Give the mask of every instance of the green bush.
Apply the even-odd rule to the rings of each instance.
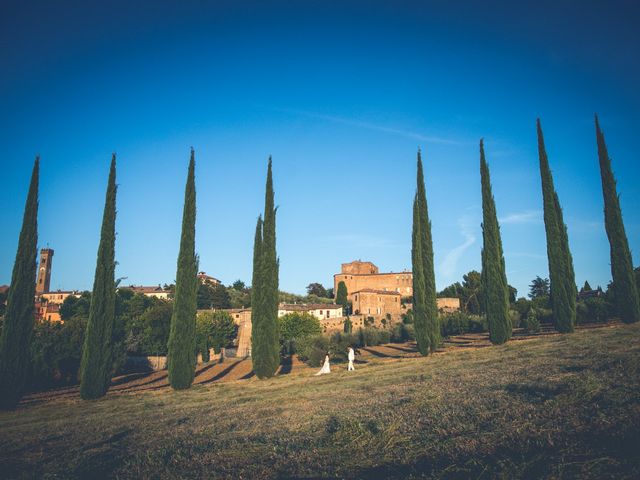
[[[313,367],[317,367],[321,365],[327,352],[330,351],[330,338],[323,335],[306,336],[299,340],[296,345],[296,349],[299,359]]]
[[[308,336],[297,341],[296,346],[296,351],[300,360],[305,362],[314,367],[319,366],[323,363],[326,353],[330,352],[330,358],[332,363],[341,363],[347,361],[347,350],[349,346],[358,347],[374,346],[391,342],[392,332],[373,328],[360,328],[357,334],[346,334],[342,332],[335,332],[330,336],[322,335]],[[405,335],[409,335],[413,336],[413,331],[412,326],[404,326],[406,330]]]
[[[540,331],[540,323],[535,309],[531,308],[522,323],[522,326],[526,332],[532,333],[536,333]]]
[[[398,343],[403,343],[411,340],[415,340],[414,330],[414,326],[410,324],[408,325],[403,323],[395,324],[391,332],[391,342]]]
[[[441,335],[444,337],[466,333],[474,333],[483,332],[487,330],[486,318],[484,316],[474,315],[461,311],[443,314],[439,318],[441,330]]]
[[[612,309],[610,304],[602,297],[593,297],[582,300],[577,303],[577,323],[580,324],[596,323],[605,322],[612,314]]]
[[[545,308],[535,308],[537,317],[540,323],[543,324],[553,323],[553,312],[551,309]]]
[[[278,319],[279,325],[281,349],[283,354],[291,354],[296,353],[297,349],[296,345],[303,339],[307,337],[318,335],[322,332],[319,320],[314,316],[305,312],[302,313],[294,312],[284,315]]]

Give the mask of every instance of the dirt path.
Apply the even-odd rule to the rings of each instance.
[[[252,364],[249,358],[229,358],[221,363],[213,362],[197,365],[194,384],[199,385],[250,379],[255,376],[252,370]],[[107,395],[125,394],[164,389],[169,389],[168,374],[166,370],[138,373],[114,377]],[[364,364],[374,361],[409,358],[420,356],[414,341],[401,344],[390,344],[359,348],[356,363]],[[452,350],[484,348],[491,346],[487,332],[462,334],[445,339],[435,354],[445,354]],[[79,397],[79,386],[72,386],[41,392],[32,393],[24,397],[21,403],[26,406],[50,401],[56,399],[73,399]],[[285,375],[305,370],[314,371],[296,357],[285,358],[275,375]],[[524,340],[547,335],[560,335],[549,325],[543,325],[539,333],[527,333],[520,329],[515,329],[511,341]],[[577,327],[578,330],[609,328],[619,325],[616,321],[603,324],[591,324]]]

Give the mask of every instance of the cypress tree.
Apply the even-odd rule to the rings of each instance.
[[[413,209],[412,246],[412,268],[413,300],[413,314],[415,335],[418,350],[423,355],[428,355],[431,343],[429,335],[429,331],[426,318],[426,302],[424,274],[424,263],[422,258],[421,237],[421,227],[418,196],[417,192],[414,198]]]
[[[510,319],[508,315],[509,297],[508,285],[505,272],[505,265],[501,239],[494,198],[492,194],[489,169],[485,159],[483,140],[480,140],[480,164],[482,195],[483,218],[482,229],[483,233],[482,270],[481,274],[485,305],[485,310],[488,322],[491,342],[495,344],[505,343],[511,337],[512,329]]]
[[[635,281],[631,254],[623,222],[619,199],[616,187],[616,181],[611,166],[611,160],[608,153],[603,132],[601,131],[598,119],[596,114],[595,120],[597,143],[604,203],[605,226],[610,245],[611,268],[616,307],[619,315],[624,323],[633,323],[640,320],[640,303],[638,291]]]
[[[116,157],[113,153],[110,168],[101,231],[100,243],[98,249],[93,288],[81,362],[81,377],[80,394],[82,398],[86,400],[99,398],[105,395],[110,384],[112,369],[112,333],[115,320],[115,302],[116,298],[115,277],[115,231],[116,209]]]
[[[433,245],[432,241],[431,224],[428,213],[422,160],[420,150],[418,150],[417,157],[417,189],[418,211],[420,222],[420,244],[423,269],[423,275],[425,291],[424,318],[429,340],[429,348],[431,352],[435,351],[439,345],[440,341],[440,332],[436,297],[437,295],[435,280]]]
[[[185,192],[181,238],[177,266],[176,281],[168,347],[168,373],[170,386],[176,390],[189,388],[193,381],[195,373],[196,357],[196,319],[198,283],[197,276],[198,261],[195,251],[196,195],[195,186],[195,164],[194,151],[192,147]]]
[[[253,262],[252,280],[251,301],[251,306],[252,312],[251,316],[252,328],[251,345],[252,355],[252,363],[257,343],[256,326],[262,317],[261,310],[262,305],[259,300],[262,293],[261,282],[261,270],[262,232],[263,224],[262,215],[259,215],[256,226],[254,241]],[[259,332],[261,327],[257,327]]]
[[[0,409],[8,410],[16,407],[22,396],[26,381],[29,364],[29,356],[34,320],[34,305],[36,278],[38,192],[39,178],[39,157],[35,157],[23,218],[7,301],[2,332],[0,339]]]
[[[254,280],[256,276],[255,266],[257,266],[258,276],[257,291],[252,292],[257,304],[252,303],[252,355],[253,369],[257,377],[261,379],[268,378],[274,375],[280,364],[279,334],[277,318],[278,303],[279,263],[276,252],[276,209],[274,205],[274,196],[272,174],[272,161],[270,156],[268,166],[266,186],[264,219],[262,223],[262,232],[259,252],[254,251],[254,262],[257,256],[257,265],[254,265]],[[256,232],[256,241],[261,237]]]
[[[566,333],[573,331],[576,320],[576,294],[575,277],[572,258],[569,248],[567,231],[557,193],[554,187],[552,175],[548,162],[540,120],[538,118],[537,123],[538,146],[543,200],[544,218],[547,243],[547,249],[550,283],[550,296],[555,327],[559,332]]]
[[[344,314],[347,315],[348,301],[348,293],[346,285],[344,281],[339,281],[336,296],[336,304],[343,306]]]

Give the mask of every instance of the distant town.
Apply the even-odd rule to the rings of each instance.
[[[293,312],[308,313],[318,319],[324,333],[343,331],[345,322],[348,318],[351,328],[369,327],[388,328],[402,321],[404,315],[411,309],[412,285],[413,277],[411,271],[393,272],[380,272],[378,267],[370,261],[355,260],[341,265],[340,272],[333,275],[333,288],[326,291],[332,298],[322,298],[320,303],[280,302],[278,310],[278,318]],[[62,322],[61,308],[67,298],[71,297],[80,298],[84,292],[77,290],[50,290],[54,252],[51,247],[41,249],[36,283],[35,310],[36,321]],[[238,328],[235,355],[242,357],[250,355],[251,335],[251,308],[243,305],[235,308],[199,308],[199,312],[210,310],[222,310],[230,314]],[[127,289],[136,294],[165,301],[171,301],[173,297],[173,285],[159,285],[118,285],[119,290]],[[442,312],[453,312],[460,309],[460,298],[437,298],[438,309]],[[198,279],[201,285],[212,287],[222,287],[221,281],[205,272],[198,272]],[[340,282],[346,286],[348,305],[335,303]],[[3,285],[0,289],[6,291],[9,287]]]

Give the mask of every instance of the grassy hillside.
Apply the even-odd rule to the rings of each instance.
[[[387,477],[504,478],[567,478],[640,477],[640,324],[581,331],[570,335],[542,337],[510,343],[497,347],[457,349],[429,358],[376,358],[349,374],[341,365],[330,376],[312,377],[313,370],[302,368],[264,382],[254,379],[206,384],[181,392],[162,390],[114,395],[90,403],[67,397],[23,407],[14,413],[0,412],[0,475],[9,478],[115,476],[123,478],[206,476],[211,478],[304,477],[331,476],[369,478]]]

